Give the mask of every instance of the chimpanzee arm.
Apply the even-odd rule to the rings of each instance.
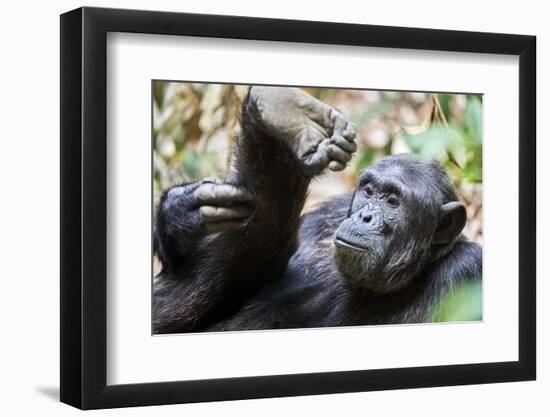
[[[342,170],[356,149],[354,128],[335,110],[298,89],[263,87],[253,87],[242,106],[241,123],[242,132],[237,139],[228,178],[224,181],[201,181],[172,188],[162,197],[157,218],[155,240],[165,271],[154,292],[154,325],[156,333],[191,331],[200,329],[234,310],[261,285],[273,280],[282,274],[290,257],[296,249],[301,213],[311,178],[328,168],[334,170]]]

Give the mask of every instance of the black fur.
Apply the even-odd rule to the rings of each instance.
[[[442,205],[458,200],[443,169],[434,163],[425,163],[410,156],[395,156],[387,158],[361,174],[356,192],[333,199],[300,219],[311,177],[304,174],[296,157],[288,148],[265,130],[257,110],[247,100],[243,106],[241,125],[243,132],[237,140],[231,173],[225,182],[249,189],[255,196],[252,216],[237,227],[215,234],[205,234],[193,192],[202,182],[181,185],[166,192],[161,200],[155,226],[155,249],[164,267],[154,284],[153,307],[154,333],[225,330],[265,329],[396,323],[415,323],[427,321],[435,304],[461,281],[481,278],[482,258],[481,248],[459,236],[443,244],[434,244],[433,239],[441,229],[450,227],[441,209]],[[389,207],[384,200],[393,190],[382,190],[371,198],[365,195],[366,185],[389,178],[399,185],[401,202],[397,208]],[[364,244],[367,249],[365,253],[335,245],[335,233],[346,239]]]

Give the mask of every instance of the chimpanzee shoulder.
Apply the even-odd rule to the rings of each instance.
[[[307,212],[303,215],[300,230],[300,240],[301,246],[317,241],[333,237],[334,232],[342,220],[346,217],[352,197],[353,193],[347,193],[331,199],[318,205],[312,210]]]

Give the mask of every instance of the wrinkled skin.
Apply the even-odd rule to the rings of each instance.
[[[336,259],[339,268],[354,284],[383,293],[395,292],[406,286],[428,262],[436,259],[453,244],[465,225],[466,215],[464,206],[457,202],[449,203],[457,199],[444,171],[437,163],[426,163],[409,156],[400,155],[387,158],[361,173],[358,187],[351,204],[349,216],[340,224],[335,233]],[[426,181],[438,182],[439,187],[426,190]]]
[[[243,104],[241,119],[242,133],[237,139],[228,177],[223,180],[208,179],[174,187],[165,192],[159,205],[155,228],[155,249],[164,267],[154,285],[153,304],[154,333],[331,326],[426,321],[435,303],[464,279],[481,278],[481,248],[463,239],[460,234],[465,222],[465,209],[458,201],[444,170],[437,163],[424,162],[407,155],[388,157],[360,174],[356,191],[329,201],[305,216],[301,216],[310,180],[328,170],[338,171],[346,167],[356,149],[354,128],[341,113],[298,89],[274,87],[253,87]]]

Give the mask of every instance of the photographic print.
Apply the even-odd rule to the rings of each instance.
[[[153,199],[154,203],[152,321],[154,334],[333,327],[340,326],[478,321],[482,319],[482,95],[467,94],[178,82],[157,80],[152,82]]]
[[[61,15],[61,139],[60,401],[82,409],[108,408],[536,380],[536,42],[534,36],[261,18],[83,7]]]

